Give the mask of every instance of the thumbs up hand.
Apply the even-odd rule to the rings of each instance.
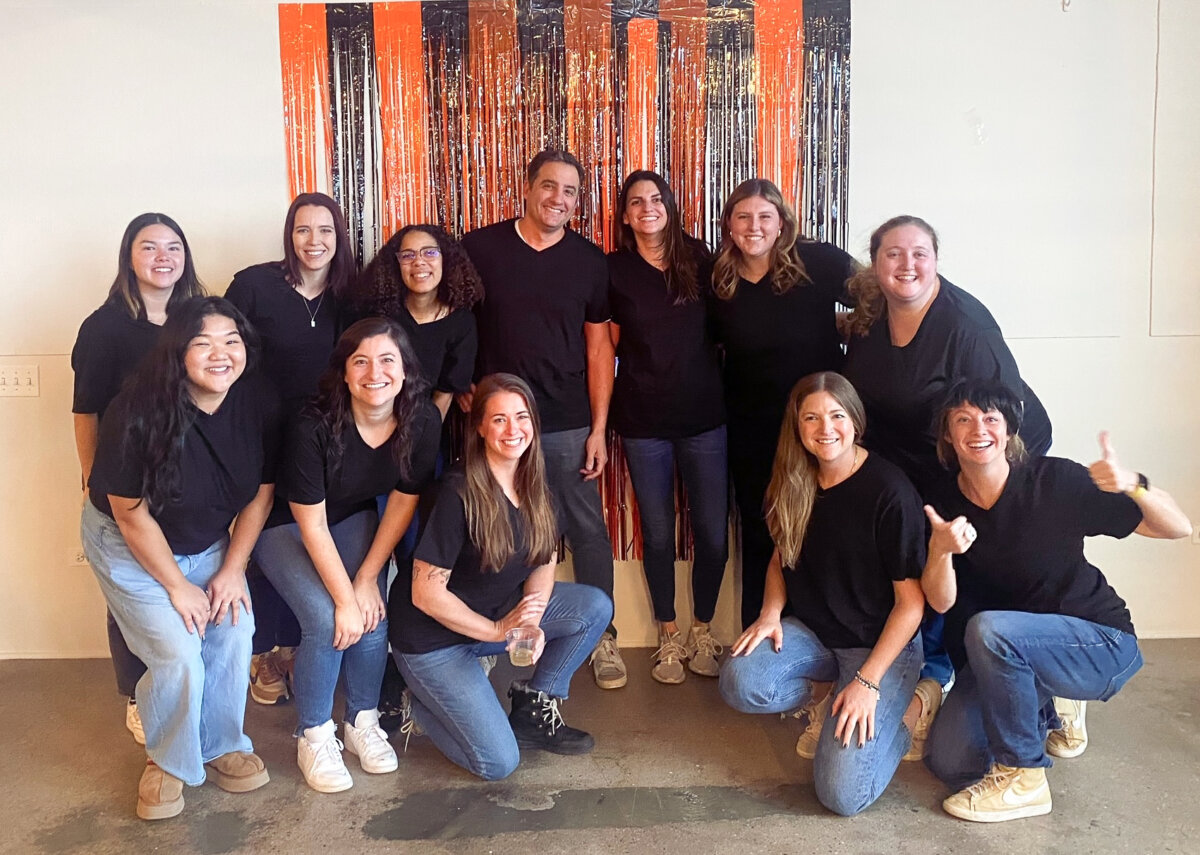
[[[932,531],[929,546],[929,553],[950,554],[964,554],[975,541],[977,534],[975,528],[964,516],[959,516],[948,522],[941,517],[931,505],[925,505],[924,510],[931,524]]]
[[[1108,432],[1102,430],[1099,435],[1099,442],[1101,450],[1101,458],[1089,466],[1089,474],[1094,484],[1102,491],[1113,493],[1127,492],[1137,486],[1138,480],[1136,473],[1121,467]]]

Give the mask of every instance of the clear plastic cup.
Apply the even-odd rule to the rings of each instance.
[[[544,637],[543,631],[538,626],[518,626],[506,631],[507,650],[511,664],[517,667],[526,667],[534,664],[535,650],[540,639]]]

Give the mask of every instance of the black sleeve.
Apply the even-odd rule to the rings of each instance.
[[[437,497],[414,554],[414,558],[440,568],[453,569],[463,548],[470,542],[463,502],[459,491],[463,483],[463,478],[450,475],[442,482]]]
[[[442,425],[439,412],[432,402],[426,402],[418,414],[419,424],[410,456],[410,469],[408,478],[401,478],[395,486],[396,491],[413,495],[418,495],[433,481],[440,445]]]
[[[608,301],[608,270],[606,258],[596,249],[596,259],[592,259],[588,271],[591,287],[585,310],[585,323],[604,323],[612,319]]]
[[[119,359],[111,335],[106,335],[100,318],[94,313],[81,324],[71,355],[71,365],[74,372],[72,412],[78,414],[97,414],[103,411],[119,391],[118,363]]]
[[[279,477],[288,501],[304,505],[316,505],[326,500],[325,462],[328,451],[328,433],[324,427],[311,418],[301,417],[294,420],[290,430],[286,449],[280,467]]]
[[[898,485],[883,498],[879,517],[876,522],[876,544],[880,555],[881,565],[893,581],[920,578],[926,561],[926,520],[920,500],[914,488],[908,484]]]
[[[145,459],[135,450],[126,446],[125,437],[130,421],[129,402],[125,396],[118,396],[102,421],[92,474],[89,480],[89,488],[105,495],[114,495],[126,498],[137,499],[142,497],[145,469]]]
[[[255,317],[255,305],[254,290],[249,283],[245,269],[236,274],[226,291],[224,297],[243,313],[247,318]]]
[[[848,281],[856,272],[857,264],[852,256],[832,244],[822,242],[808,245],[804,257],[805,267],[812,284],[822,290],[830,300],[852,307],[854,302],[846,287]]]
[[[478,344],[476,318],[469,309],[458,309],[455,314],[457,318],[455,329],[447,342],[446,351],[441,373],[436,385],[437,390],[456,393],[468,391],[473,376]]]

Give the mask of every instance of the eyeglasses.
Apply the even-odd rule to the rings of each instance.
[[[412,263],[419,257],[427,261],[432,261],[441,257],[441,252],[440,248],[434,246],[430,246],[415,250],[402,250],[397,253],[400,263]]]

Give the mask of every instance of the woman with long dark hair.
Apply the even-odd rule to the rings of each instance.
[[[318,397],[293,424],[281,468],[280,497],[254,552],[260,568],[296,614],[301,628],[294,682],[299,721],[296,734],[298,763],[309,786],[320,792],[340,792],[354,784],[343,762],[332,716],[335,690],[341,675],[345,688],[344,743],[369,774],[395,771],[398,760],[379,724],[378,702],[387,654],[386,573],[392,549],[409,524],[420,493],[432,476],[441,424],[420,373],[409,369],[416,359],[404,331],[391,319],[372,318],[356,322],[341,335],[320,381]],[[376,496],[389,496],[381,519],[376,511]]]
[[[343,213],[332,197],[322,193],[300,193],[287,210],[283,231],[283,260],[257,264],[236,273],[225,296],[246,315],[260,335],[263,351],[262,370],[283,399],[287,415],[292,418],[317,390],[317,380],[327,365],[342,324],[341,307],[356,270]],[[260,704],[274,704],[289,697],[288,679],[301,633],[294,614],[253,562],[247,574],[256,608],[257,625],[252,663],[251,698]]]
[[[109,408],[103,420],[82,521],[82,543],[110,609],[130,647],[148,668],[135,687],[149,759],[139,785],[137,814],[146,820],[176,816],[183,808],[182,786],[200,786],[207,778],[229,792],[245,792],[264,785],[269,777],[243,730],[253,619],[244,568],[271,505],[278,407],[270,390],[241,377],[257,356],[254,335],[241,313],[224,299],[208,297],[184,301],[173,308],[154,347]]]
[[[717,677],[721,647],[710,631],[728,555],[728,495],[725,411],[717,351],[706,326],[705,295],[710,288],[711,256],[704,245],[684,232],[675,198],[665,180],[655,172],[641,170],[630,173],[619,191],[615,215],[620,249],[608,255],[611,331],[620,367],[611,400],[610,423],[621,439],[638,507],[644,546],[644,569],[659,630],[659,644],[651,674],[659,683],[683,683],[688,669],[697,674]],[[686,637],[675,619],[675,466],[679,466],[686,487],[695,554],[692,569],[693,621]]]
[[[716,339],[724,348],[724,386],[728,417],[730,469],[741,521],[742,624],[747,627],[758,617],[773,543],[764,519],[763,504],[787,398],[797,380],[813,372],[840,369],[843,359],[836,315],[837,303],[849,304],[844,284],[854,271],[854,259],[837,247],[801,237],[796,215],[772,182],[759,178],[742,182],[727,199],[721,217],[722,243],[713,270],[713,295],[709,303]]]
[[[558,530],[541,450],[537,408],[529,385],[511,374],[492,374],[480,380],[473,397],[464,460],[446,476],[419,543],[410,580],[396,580],[409,586],[408,596],[392,596],[391,637],[395,657],[411,693],[411,716],[450,761],[488,780],[506,777],[518,766],[520,747],[562,754],[580,754],[593,750],[593,737],[564,723],[559,706],[567,697],[571,677],[592,651],[612,616],[612,599],[593,586],[554,582]],[[507,718],[478,659],[505,651],[507,631],[519,627],[539,628],[541,640],[532,654],[537,668],[529,679],[514,682],[508,692],[513,704]]]
[[[767,496],[767,521],[777,547],[768,572],[765,600],[759,617],[733,645],[731,658],[722,669],[719,689],[732,707],[748,713],[783,713],[803,707],[809,722],[795,749],[800,756],[814,760],[814,782],[818,799],[833,812],[850,816],[867,808],[887,787],[908,747],[916,715],[905,716],[923,662],[919,628],[925,605],[919,578],[925,560],[924,527],[919,496],[899,468],[858,444],[867,427],[863,407],[852,386],[840,374],[825,372],[802,378],[789,397]]]
[[[156,342],[169,313],[188,298],[204,295],[185,235],[173,219],[162,213],[144,213],[134,218],[126,228],[119,246],[117,271],[105,302],[82,323],[70,358],[74,374],[73,417],[76,448],[82,472],[82,484],[86,492],[96,452],[102,416],[121,388],[122,383]],[[145,672],[145,665],[131,653],[111,612],[107,616],[108,637],[119,693],[128,698],[125,723],[139,745],[146,742],[134,694],[137,682]]]

